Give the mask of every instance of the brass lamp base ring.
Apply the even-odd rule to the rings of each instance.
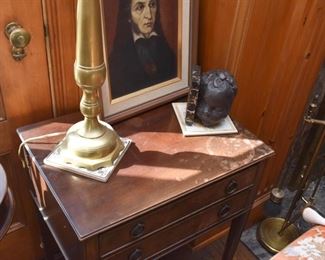
[[[299,236],[299,232],[297,228],[294,224],[290,224],[282,233],[280,236],[279,232],[283,224],[286,221],[282,218],[268,218],[263,221],[258,228],[257,233],[257,238],[262,246],[268,251],[273,254],[277,253],[293,241]]]
[[[120,139],[110,125],[102,121],[101,120],[97,128],[93,129],[91,133],[100,133],[97,137],[93,136],[91,138],[78,134],[81,132],[85,132],[84,129],[87,129],[87,125],[85,125],[83,121],[81,121],[71,127],[63,141],[59,145],[63,159],[66,163],[70,163],[78,167],[82,167],[92,171],[99,169],[99,168],[112,166],[115,160],[123,149],[123,145]]]

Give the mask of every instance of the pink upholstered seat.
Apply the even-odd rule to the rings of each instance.
[[[325,260],[325,226],[321,226],[317,225],[312,228],[303,234],[298,238],[282,250],[277,254],[270,259],[274,260],[286,260],[284,259],[291,260]]]

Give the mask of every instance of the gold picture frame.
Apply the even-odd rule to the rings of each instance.
[[[159,105],[173,100],[187,93],[191,78],[191,72],[192,64],[196,64],[197,52],[198,9],[199,0],[176,0],[102,0],[102,14],[103,30],[107,71],[107,77],[101,91],[103,110],[103,117],[110,122],[116,122]],[[143,49],[153,45],[159,49],[158,55],[152,54],[161,64],[151,66],[150,57]],[[136,40],[137,35],[145,35],[146,29],[150,34],[147,39],[152,38],[155,43],[150,43],[144,39],[143,44]],[[139,61],[140,53],[150,58]],[[171,56],[164,48],[164,43],[171,51]],[[175,62],[171,63],[166,57],[174,57],[170,60]],[[156,26],[159,18],[160,27]],[[142,18],[147,20],[141,24]],[[141,74],[143,70],[149,73]],[[149,12],[146,15],[140,12]],[[140,4],[140,7],[135,4]]]

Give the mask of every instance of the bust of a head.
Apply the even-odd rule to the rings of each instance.
[[[234,77],[230,73],[225,70],[212,70],[203,74],[201,78],[200,88],[199,92],[198,103],[196,109],[196,117],[204,126],[211,127],[217,125],[219,121],[227,116],[231,108],[232,103],[237,92],[237,86]]]

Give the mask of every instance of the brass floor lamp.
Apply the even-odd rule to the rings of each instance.
[[[279,218],[271,217],[264,220],[257,229],[257,237],[262,246],[272,253],[277,253],[299,236],[299,232],[297,228],[294,224],[302,212],[294,214],[297,207],[298,202],[302,200],[306,205],[306,207],[314,205],[315,195],[321,182],[321,178],[318,179],[310,197],[305,199],[304,194],[310,182],[310,177],[311,171],[321,147],[324,142],[325,136],[325,121],[314,119],[307,115],[308,116],[304,119],[306,123],[321,125],[320,126],[314,139],[316,140],[313,147],[313,151],[303,165],[300,175],[300,179],[297,191],[291,203],[285,218]],[[283,196],[283,194],[277,194],[275,195]]]

